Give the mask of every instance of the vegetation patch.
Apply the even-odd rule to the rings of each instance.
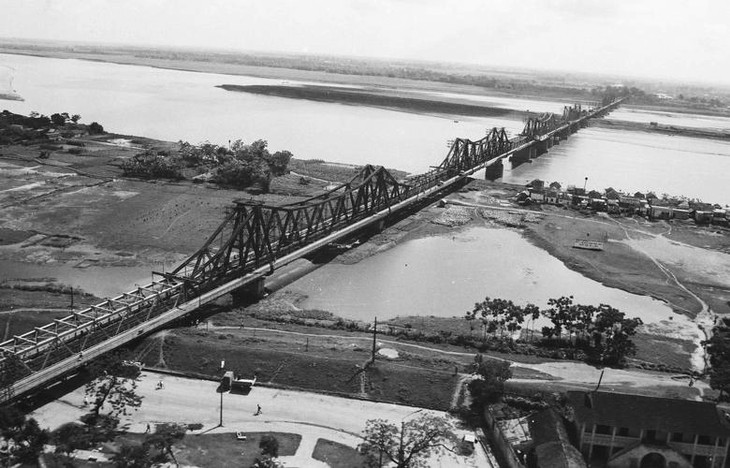
[[[189,435],[175,446],[176,452],[176,457],[181,465],[190,466],[241,467],[250,467],[261,454],[260,444],[263,436],[272,436],[279,442],[278,451],[278,456],[289,456],[294,455],[301,441],[301,435],[289,433],[254,432],[244,434],[247,440],[238,440],[235,433]]]
[[[366,459],[352,447],[332,441],[321,438],[317,440],[312,456],[313,459],[326,463],[331,468],[359,468],[365,466]]]

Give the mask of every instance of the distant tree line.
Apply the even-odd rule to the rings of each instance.
[[[70,115],[66,112],[51,114],[50,117],[33,111],[27,116],[13,113],[6,110],[0,113],[0,144],[22,144],[38,140],[48,140],[48,134],[51,129],[55,129],[64,137],[80,132],[85,132],[91,135],[104,134],[104,128],[96,122],[86,125],[79,123],[81,116],[77,114]]]
[[[719,322],[712,330],[712,337],[703,343],[709,356],[711,367],[709,371],[711,389],[720,390],[720,400],[726,399],[730,394],[730,320],[723,318]]]
[[[542,344],[546,346],[567,345],[574,358],[577,350],[584,352],[589,360],[606,365],[623,365],[626,358],[635,354],[636,347],[631,338],[643,322],[638,318],[627,318],[624,313],[606,304],[600,304],[599,306],[575,304],[571,295],[547,300],[548,309],[541,309],[534,305],[519,306],[508,300],[488,297],[476,304],[472,310],[467,312],[465,318],[470,321],[478,320],[482,324],[483,333],[502,339],[512,340],[513,335],[523,330],[523,324],[532,324],[532,328],[527,329],[528,334],[534,334],[534,324],[541,316],[550,321],[551,325],[541,327]]]

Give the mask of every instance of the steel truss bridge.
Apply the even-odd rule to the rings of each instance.
[[[494,128],[481,140],[456,139],[441,164],[425,173],[397,180],[385,168],[367,165],[351,180],[315,197],[280,206],[273,206],[252,202],[237,201],[222,222],[200,249],[169,273],[154,272],[152,282],[12,338],[0,344],[0,404],[12,401],[72,373],[102,354],[130,342],[185,316],[225,294],[249,290],[255,294],[263,291],[264,278],[278,268],[331,243],[373,226],[381,228],[388,216],[449,191],[479,170],[497,167],[532,150],[542,152],[554,138],[565,138],[592,118],[602,116],[620,104],[621,100],[616,100],[585,110],[579,105],[565,108],[562,115],[546,114],[527,118],[523,133],[510,139],[504,129]]]

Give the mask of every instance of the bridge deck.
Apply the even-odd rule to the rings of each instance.
[[[438,193],[448,191],[467,177],[514,154],[563,132],[569,132],[587,120],[604,114],[620,104],[620,100],[590,111],[566,107],[565,120],[558,121],[554,117],[528,122],[525,128],[533,133],[509,139],[503,130],[493,129],[483,140],[475,141],[456,139],[442,165],[424,173],[397,182],[385,169],[368,166],[353,180],[312,199],[284,206],[239,203],[199,251],[170,273],[157,274],[160,278],[148,284],[13,338],[0,344],[0,403],[9,401],[73,371],[99,356],[183,317],[217,298],[258,281],[278,268],[331,243],[336,242]]]

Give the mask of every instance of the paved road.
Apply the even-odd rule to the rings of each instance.
[[[383,418],[397,423],[418,413],[429,413],[447,417],[445,413],[398,405],[342,398],[312,393],[260,387],[255,387],[249,395],[223,394],[223,428],[218,427],[220,415],[220,394],[215,391],[218,383],[143,372],[137,391],[143,398],[142,406],[122,421],[129,425],[130,432],[144,433],[147,424],[170,422],[204,424],[202,432],[268,431],[293,432],[303,436],[299,451],[292,457],[286,457],[287,466],[320,468],[324,466],[310,457],[318,438],[324,438],[354,447],[361,442],[359,435],[368,419]],[[42,426],[53,429],[67,422],[78,419],[84,412],[83,403],[84,391],[82,387],[38,409],[32,414]],[[475,456],[469,459],[448,454],[439,459],[430,460],[428,466],[458,467],[489,466],[486,455],[480,452],[476,455],[482,462],[477,466]],[[164,381],[164,389],[155,389],[159,380]],[[261,405],[263,414],[255,416],[257,405]]]

